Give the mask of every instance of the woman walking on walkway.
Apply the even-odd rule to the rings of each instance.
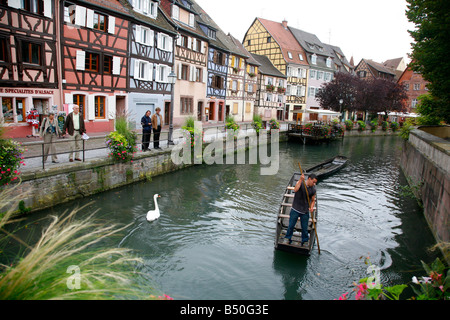
[[[44,162],[47,161],[48,155],[50,150],[53,163],[58,163],[57,159],[56,150],[55,146],[53,142],[56,140],[57,136],[61,134],[61,131],[58,125],[58,122],[53,112],[49,112],[48,117],[44,119],[39,132],[40,136],[44,138]]]

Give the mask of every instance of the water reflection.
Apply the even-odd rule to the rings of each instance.
[[[225,165],[197,166],[155,178],[150,182],[140,183],[55,207],[31,216],[28,223],[35,234],[40,234],[41,225],[33,225],[31,221],[50,214],[59,214],[66,210],[92,201],[88,211],[99,210],[96,217],[108,223],[130,225],[120,238],[112,238],[102,245],[128,247],[145,261],[140,269],[164,292],[178,299],[333,299],[350,290],[354,281],[366,276],[366,266],[361,257],[370,256],[372,262],[383,269],[382,275],[389,285],[410,281],[412,272],[420,271],[420,260],[432,261],[434,256],[425,250],[435,242],[414,199],[401,196],[399,185],[407,185],[398,165],[402,140],[394,137],[375,137],[370,138],[346,138],[341,142],[313,146],[287,142],[280,145],[280,168],[277,176],[261,176],[259,165]],[[309,258],[274,250],[276,215],[285,186],[294,171],[298,171],[298,161],[305,169],[337,154],[348,156],[350,163],[338,173],[320,182],[317,187],[319,206],[318,234],[321,248],[320,256],[316,248]],[[154,208],[153,197],[155,193],[159,194],[160,219],[149,224],[145,218],[146,211]]]

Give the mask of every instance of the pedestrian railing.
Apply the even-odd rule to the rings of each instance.
[[[46,163],[52,163],[52,156],[55,155],[60,163],[69,161],[69,154],[72,153],[71,147],[73,144],[74,160],[76,151],[80,154],[80,159],[83,163],[89,159],[100,158],[108,158],[109,150],[106,144],[106,136],[92,136],[86,140],[82,139],[79,150],[76,149],[74,140],[66,135],[52,142],[55,146],[56,152],[45,155],[45,148],[48,143],[44,143],[44,141],[30,142],[26,142],[21,145],[26,149],[23,159],[28,168],[39,168],[46,169]],[[218,139],[222,139],[226,137],[226,126],[222,124],[215,126],[206,126],[201,129],[208,134],[203,137],[207,143]],[[169,131],[165,130],[161,132],[159,141],[161,150],[172,148],[169,142]],[[251,123],[240,123],[240,130],[246,132],[250,130],[254,130]],[[142,132],[137,132],[137,142],[138,150],[141,151]],[[287,131],[288,123],[281,123],[281,131]],[[175,137],[172,144],[178,144],[182,139]],[[150,147],[152,147],[154,142],[152,133]],[[67,159],[62,159],[61,155],[67,155]],[[46,161],[43,160],[47,157]]]

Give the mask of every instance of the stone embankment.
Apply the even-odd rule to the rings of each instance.
[[[411,189],[415,195],[423,204],[425,217],[438,243],[450,243],[449,224],[450,202],[450,126],[441,126],[439,127],[420,127],[412,131],[408,141],[404,143],[404,147],[402,151],[401,164],[402,169],[408,179]],[[444,256],[448,258],[448,252],[444,249]]]

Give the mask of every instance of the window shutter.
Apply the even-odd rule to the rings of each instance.
[[[192,38],[190,37],[188,37],[188,49],[192,49]]]
[[[178,63],[178,79],[181,79],[182,77],[182,63]]]
[[[134,61],[134,78],[136,79],[140,79],[140,60],[136,59]]]
[[[140,43],[141,41],[141,31],[142,29],[140,25],[136,25],[135,28],[135,41]]]
[[[120,57],[114,56],[113,59],[113,68],[112,73],[115,75],[120,75],[120,68],[121,70],[120,63]]]
[[[76,70],[85,70],[85,51],[79,50],[77,50],[76,53]]]
[[[108,18],[108,32],[111,34],[115,34],[115,18],[116,17],[110,16]]]
[[[22,0],[8,0],[8,5],[13,8],[20,9],[22,9]]]
[[[203,83],[207,83],[207,81],[208,73],[206,68],[203,68],[202,73],[203,79]]]
[[[200,51],[201,51],[201,53],[205,54],[206,50],[206,42],[202,41],[202,47]]]
[[[191,65],[190,67],[190,71],[189,80],[191,81],[195,81],[195,66]]]
[[[153,81],[154,80],[153,75],[153,64],[151,63],[146,63],[145,67],[146,69],[146,80],[151,81]],[[159,75],[159,71],[157,67],[156,69],[155,80],[158,80]]]
[[[90,120],[95,120],[95,96],[93,95],[89,95],[88,98],[87,115],[87,119]]]
[[[114,119],[116,118],[116,97],[114,96],[108,96],[106,109],[108,110],[109,119],[113,120]]]
[[[195,15],[191,13],[189,15],[189,25],[192,27],[194,27],[195,23]]]
[[[165,66],[167,72],[165,72],[164,77],[164,83],[169,83],[169,79],[168,77],[172,70],[172,68],[167,66]]]
[[[75,24],[81,26],[85,26],[86,24],[86,8],[81,6],[77,5],[75,9]]]
[[[52,0],[44,0],[44,16],[50,18],[52,17]]]
[[[86,27],[91,28],[93,28],[94,22],[94,10],[88,9],[86,9]]]
[[[155,34],[153,30],[149,30],[148,37],[148,39],[147,44],[148,44],[153,47],[154,47],[155,39],[154,41],[155,35]]]
[[[73,94],[69,93],[66,93],[65,96],[65,103],[68,104],[73,104]]]
[[[143,5],[142,9],[144,14],[148,14],[149,12],[149,0],[142,0],[142,7]]]

